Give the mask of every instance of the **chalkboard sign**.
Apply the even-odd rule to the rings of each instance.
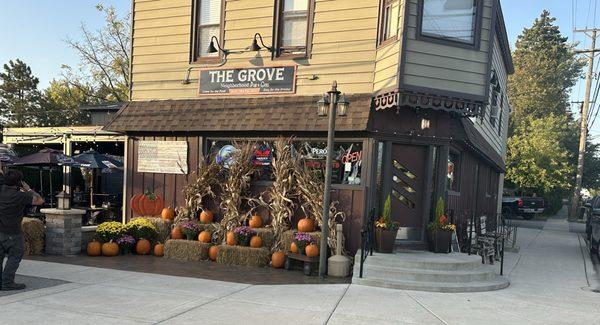
[[[451,252],[459,252],[460,254],[460,247],[459,242],[457,236],[456,230],[454,230],[452,234],[451,243]]]

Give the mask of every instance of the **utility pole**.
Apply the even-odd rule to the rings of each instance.
[[[595,52],[600,51],[600,49],[596,49],[596,41],[598,29],[594,29],[574,30],[574,32],[583,32],[592,39],[590,50],[584,50],[576,51],[576,53],[585,53],[589,54],[588,63],[588,70],[586,76],[586,83],[585,96],[581,113],[580,137],[579,146],[578,161],[576,179],[571,205],[570,218],[575,219],[578,215],[578,211],[584,166],[584,160],[586,143],[588,130],[587,121],[590,103],[590,96],[593,77]],[[591,32],[591,36],[587,33]]]

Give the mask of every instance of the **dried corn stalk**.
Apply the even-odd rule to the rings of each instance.
[[[176,208],[176,213],[175,224],[179,224],[195,219],[198,212],[204,209],[203,200],[208,197],[213,198],[215,197],[215,192],[221,182],[219,177],[222,167],[216,163],[214,159],[201,159],[197,170],[191,174],[188,184],[184,186],[182,192],[185,199],[184,205]]]

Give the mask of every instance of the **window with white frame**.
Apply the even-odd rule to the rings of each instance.
[[[478,0],[422,0],[421,35],[437,38],[469,44],[475,44],[477,15],[478,10],[477,6],[479,2]]]

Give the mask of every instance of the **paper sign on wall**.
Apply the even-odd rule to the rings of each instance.
[[[188,146],[187,141],[138,141],[137,168],[138,172],[154,173],[177,174],[188,174]]]

